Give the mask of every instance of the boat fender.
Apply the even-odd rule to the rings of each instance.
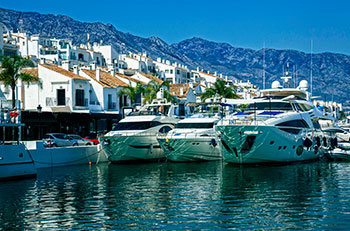
[[[326,147],[327,147],[327,138],[325,137],[323,137],[323,146]]]
[[[314,146],[314,153],[317,154],[319,150],[319,146]]]
[[[321,145],[321,141],[320,137],[317,136],[316,138],[315,136],[316,144],[319,148]]]
[[[216,147],[217,145],[217,143],[215,139],[213,137],[211,140],[211,145],[212,143],[213,147]]]
[[[150,153],[153,153],[153,144],[150,144]]]
[[[302,145],[299,145],[296,150],[296,154],[299,156],[303,153],[303,149]]]
[[[305,138],[303,142],[303,145],[308,148],[310,148],[312,146],[312,142],[309,138]]]

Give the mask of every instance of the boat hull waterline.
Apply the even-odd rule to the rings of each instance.
[[[155,161],[165,159],[165,155],[158,142],[156,138],[156,134],[151,134],[147,135],[138,135],[116,136],[104,136],[101,140],[102,147],[106,154],[108,158],[112,163],[130,161]]]
[[[318,159],[321,151],[314,145],[310,147],[305,147],[303,142],[305,138],[312,140],[314,144],[314,139],[317,134],[313,134],[311,129],[302,135],[295,135],[285,132],[274,126],[233,125],[216,126],[217,135],[220,142],[223,158],[226,162],[240,164],[248,164],[282,162],[294,162]]]
[[[221,155],[219,147],[213,140],[215,137],[178,138],[168,138],[170,139],[164,137],[160,138],[158,136],[158,141],[164,152],[167,159],[174,162],[200,161],[210,161],[221,160]]]

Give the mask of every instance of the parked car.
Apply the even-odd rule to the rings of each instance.
[[[92,141],[95,145],[99,144],[98,138],[97,137],[97,133],[91,133],[83,139],[86,139],[84,140]]]
[[[74,134],[69,134],[67,135],[77,141],[78,145],[94,145],[94,142],[92,141],[83,139],[81,136]]]
[[[45,135],[43,139],[44,145],[46,147],[56,147],[73,146],[77,146],[78,144],[78,142],[74,139],[63,133],[49,133]]]

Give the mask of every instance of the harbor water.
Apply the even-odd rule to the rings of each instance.
[[[40,230],[44,229],[67,230],[97,229],[101,230],[138,229],[177,230],[248,229],[272,229],[323,230],[348,229],[350,222],[350,163],[342,162],[320,162],[274,166],[233,166],[218,161],[214,162],[188,163],[158,163],[117,165],[107,164],[74,166],[70,167],[39,169],[37,179],[0,182],[0,230]]]

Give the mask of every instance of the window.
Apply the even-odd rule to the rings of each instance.
[[[78,55],[78,60],[80,61],[84,61],[84,55],[80,53]]]
[[[173,70],[171,68],[170,73],[171,74],[173,74]]]
[[[305,128],[309,128],[308,124],[303,120],[292,120],[290,121],[283,122],[281,123],[275,125],[277,126],[293,127]]]
[[[291,104],[287,102],[259,102],[250,104],[249,103],[248,110],[284,110],[291,111],[293,110]]]
[[[172,128],[168,126],[164,126],[158,131],[161,133],[168,133],[171,129],[172,131]]]
[[[313,106],[307,104],[297,103],[299,104],[295,104],[297,105],[299,110],[302,111],[309,111],[313,109]]]
[[[165,73],[169,73],[169,70],[167,69],[166,68]]]
[[[149,128],[161,125],[161,123],[157,121],[150,121],[146,122],[128,122],[118,123],[113,129],[113,131],[128,130],[142,130],[149,129]]]
[[[84,90],[80,89],[76,89],[76,104],[74,105],[79,106],[85,106],[84,101]]]
[[[176,126],[176,128],[195,128],[206,129],[213,128],[214,124],[215,123],[178,123]]]
[[[112,100],[112,95],[110,94],[108,94],[108,100],[107,105],[108,103],[108,109],[113,109]]]
[[[177,70],[177,74],[180,74],[180,70]]]

